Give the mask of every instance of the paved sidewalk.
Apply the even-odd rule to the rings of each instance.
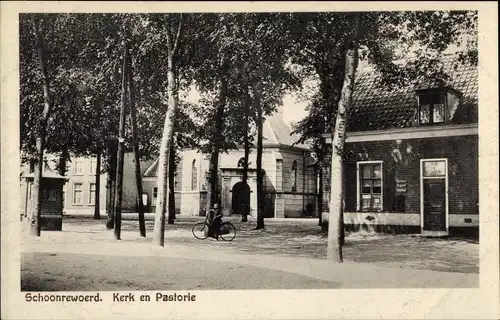
[[[266,255],[251,253],[239,254],[231,250],[232,242],[213,241],[209,239],[202,241],[194,241],[188,245],[169,241],[169,237],[175,237],[175,232],[170,232],[167,236],[165,247],[154,247],[150,244],[151,238],[139,238],[136,232],[126,231],[122,232],[122,241],[114,241],[112,231],[103,230],[102,226],[95,226],[86,228],[70,227],[68,231],[58,232],[44,232],[40,238],[25,237],[21,249],[23,253],[56,253],[88,255],[98,255],[110,257],[140,257],[163,258],[165,263],[164,269],[168,270],[169,258],[179,261],[191,261],[193,266],[201,266],[192,270],[201,270],[206,264],[211,264],[210,268],[215,268],[232,263],[241,266],[250,268],[263,268],[266,272],[280,274],[285,273],[331,283],[331,287],[352,288],[456,288],[477,287],[479,275],[475,274],[469,274],[398,268],[378,265],[374,263],[364,263],[346,262],[339,264],[320,259]],[[237,277],[231,282],[237,284],[242,280]],[[247,288],[248,284],[241,283],[241,288]],[[325,288],[324,282],[317,288]],[[212,273],[208,272],[207,277],[213,277]],[[207,251],[207,245],[212,249]],[[115,266],[119,270],[121,266]]]

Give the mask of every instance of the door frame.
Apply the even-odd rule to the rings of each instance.
[[[426,159],[420,159],[420,198],[421,234],[429,236],[447,236],[449,233],[449,214],[448,181],[448,158],[428,158]],[[424,180],[433,180],[431,179],[439,180],[444,178],[445,182],[445,219],[446,231],[436,231],[424,230]],[[431,162],[434,161],[444,161],[445,165],[445,176],[435,177],[423,177],[423,166],[425,162]]]

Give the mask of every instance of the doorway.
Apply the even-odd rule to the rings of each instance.
[[[448,166],[447,159],[423,159],[421,162],[421,230],[422,234],[432,236],[441,236],[448,235]]]
[[[240,215],[244,213],[250,216],[250,195],[251,191],[249,185],[242,181],[235,183],[232,189],[231,214],[236,214]]]

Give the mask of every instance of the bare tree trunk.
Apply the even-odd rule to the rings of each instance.
[[[335,123],[334,132],[332,139],[331,182],[330,208],[327,247],[327,259],[339,262],[343,262],[342,251],[343,207],[343,186],[344,182],[343,165],[343,151],[344,147],[347,121],[347,113],[351,104],[358,59],[358,45],[356,37],[350,44],[345,55],[345,69],[344,80]],[[354,31],[357,32],[359,21],[359,15],[355,15]]]
[[[96,156],[96,162],[95,183],[95,193],[94,214],[94,219],[100,220],[100,185],[101,165],[101,154],[99,151]]]
[[[144,211],[144,206],[142,198],[143,187],[142,186],[142,177],[141,172],[140,159],[139,144],[137,134],[137,125],[135,103],[135,95],[133,83],[133,78],[132,59],[129,55],[128,64],[128,71],[127,69],[128,81],[129,102],[130,116],[131,128],[133,140],[133,145],[135,165],[135,171],[136,185],[138,201],[138,213],[139,221],[140,237],[146,237],[146,233]]]
[[[227,81],[225,78],[225,74],[223,71],[222,75],[221,86],[219,94],[219,99],[215,113],[215,123],[212,129],[212,138],[213,140],[210,158],[209,169],[209,175],[207,193],[206,213],[209,214],[214,205],[217,201],[218,171],[219,154],[224,136],[223,138],[224,120],[224,111],[226,102],[227,86]],[[214,236],[211,233],[212,230],[205,229],[205,234],[208,236]],[[225,62],[222,63],[225,67]]]
[[[213,139],[209,168],[209,181],[207,193],[207,205],[206,212],[209,212],[217,201],[217,193],[218,167],[219,153],[222,145],[224,125],[224,111],[226,102],[227,86],[227,82],[223,73],[221,84],[219,100],[215,114],[215,123],[213,129],[212,139]],[[224,66],[225,62],[223,62]]]
[[[263,182],[262,158],[263,148],[263,112],[261,102],[261,94],[260,89],[254,90],[255,101],[257,112],[257,157],[256,161],[257,177],[257,224],[256,229],[261,229],[265,228],[264,221],[264,205]]]
[[[160,148],[158,168],[158,202],[156,207],[154,228],[153,235],[153,245],[164,246],[165,230],[165,218],[167,203],[169,164],[169,153],[173,140],[175,116],[177,105],[175,89],[176,87],[175,83],[174,58],[178,46],[182,25],[182,15],[181,15],[176,37],[175,42],[172,47],[172,40],[169,32],[166,33],[167,47],[167,76],[168,80],[167,89],[168,105]]]
[[[105,205],[106,207],[106,213],[107,217],[106,226],[107,229],[111,229],[113,228],[112,223],[114,224],[112,212],[111,198],[112,190],[112,185],[111,174],[109,173],[107,174],[106,183],[106,201]]]
[[[116,141],[109,142],[109,153],[106,189],[107,187],[106,208],[107,219],[106,224],[106,228],[110,230],[114,228],[114,214],[115,210],[114,206],[116,190],[116,176],[117,154],[117,148]]]
[[[248,166],[250,149],[249,142],[249,108],[248,99],[249,101],[248,92],[248,88],[246,88],[245,92],[244,109],[245,107],[244,128],[244,155],[243,174],[243,178],[242,176],[243,183],[248,184],[247,179],[248,181]],[[242,214],[242,222],[248,222],[249,206],[244,206]]]
[[[175,151],[175,147],[174,143],[171,144],[169,155],[169,179],[168,184],[169,188],[168,203],[168,224],[174,224],[175,220],[175,173],[176,167],[175,158],[176,156]]]
[[[128,54],[128,44],[126,40],[125,43],[122,74],[122,84],[121,107],[119,129],[117,159],[118,165],[116,175],[116,198],[115,196],[114,230],[115,240],[121,240],[121,219],[123,187],[123,171],[124,163],[125,121],[126,115],[127,93],[127,76],[128,70],[127,66]]]
[[[32,188],[32,201],[30,217],[30,235],[35,236],[40,236],[41,230],[41,200],[42,190],[41,186],[42,182],[42,174],[44,166],[44,158],[43,156],[48,115],[51,108],[51,104],[50,85],[46,63],[44,39],[43,38],[38,21],[34,20],[33,23],[33,27],[35,35],[40,69],[42,74],[43,84],[44,107],[38,123],[38,134],[36,141],[37,162],[34,169],[34,178]]]
[[[318,181],[319,179],[318,194],[318,206],[317,206],[319,214],[318,225],[320,225],[321,226],[323,222],[322,221],[323,201],[323,162],[319,160]]]

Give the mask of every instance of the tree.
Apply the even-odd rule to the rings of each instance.
[[[135,95],[133,81],[133,71],[132,60],[130,57],[127,62],[128,63],[127,78],[128,82],[130,121],[132,134],[134,155],[135,169],[136,185],[138,201],[138,210],[140,235],[146,238],[146,233],[144,213],[144,206],[142,198],[142,178],[140,164],[140,156],[139,143],[137,135],[137,122],[135,104]]]
[[[169,163],[169,153],[173,138],[174,132],[174,122],[177,104],[175,99],[176,93],[174,90],[175,86],[175,74],[174,65],[181,35],[183,21],[181,13],[177,19],[178,24],[174,38],[173,34],[174,26],[173,27],[174,14],[170,14],[158,19],[157,23],[157,27],[161,28],[165,36],[166,44],[167,66],[168,83],[167,84],[167,94],[168,104],[160,148],[160,152],[158,168],[158,204],[156,208],[155,217],[153,245],[164,246],[165,216],[166,212],[168,183]]]
[[[348,28],[343,30],[345,47],[345,67],[343,84],[337,112],[332,140],[332,163],[331,192],[327,257],[338,262],[342,262],[341,234],[343,230],[343,171],[345,135],[348,124],[347,117],[352,100],[352,94],[355,89],[355,76],[360,57],[367,57],[382,75],[385,82],[401,84],[420,80],[424,77],[431,77],[438,80],[445,76],[439,66],[439,54],[447,48],[449,44],[455,43],[461,35],[471,33],[473,36],[477,18],[477,13],[469,12],[403,12],[377,13],[350,13],[345,17],[352,22],[347,24]],[[394,61],[395,49],[402,45],[411,46],[418,45],[413,59],[407,59],[406,63],[398,63]],[[476,50],[472,44],[461,54],[462,60],[473,60]]]
[[[335,119],[334,132],[332,141],[331,174],[332,175],[331,186],[329,224],[327,255],[327,259],[332,259],[338,262],[343,262],[342,251],[342,240],[341,236],[343,228],[343,186],[344,182],[343,167],[343,150],[345,142],[347,115],[348,109],[351,104],[356,70],[358,62],[358,43],[359,15],[355,14],[353,18],[353,33],[350,34],[347,42],[348,46],[345,57],[345,66],[344,79],[341,96],[338,105],[338,110]]]
[[[100,214],[100,186],[101,166],[101,154],[99,151],[96,155],[96,161],[95,182],[95,200],[94,207],[95,205],[94,212],[94,219],[100,220],[101,219]]]
[[[41,227],[40,222],[41,213],[40,202],[42,194],[41,184],[44,165],[43,160],[44,146],[47,122],[51,108],[50,84],[46,61],[44,35],[44,28],[46,28],[46,21],[35,16],[33,16],[31,21],[36,41],[36,47],[38,52],[39,66],[42,75],[43,83],[43,93],[44,107],[38,123],[38,133],[36,139],[36,144],[37,162],[35,166],[34,177],[32,188],[32,192],[33,196],[32,201],[32,210],[30,214],[30,235],[35,236],[40,236]]]
[[[122,75],[122,91],[121,104],[119,128],[119,132],[117,154],[116,184],[116,191],[114,207],[115,207],[114,226],[114,235],[117,240],[121,240],[121,213],[123,185],[124,150],[125,134],[125,124],[127,104],[127,92],[128,64],[128,57],[129,53],[127,39],[124,42],[124,49]]]
[[[286,90],[299,87],[300,82],[294,73],[286,67],[289,56],[289,41],[290,37],[287,26],[288,21],[278,14],[247,14],[244,25],[243,34],[243,42],[249,55],[246,67],[248,71],[247,82],[252,89],[252,101],[255,112],[255,120],[257,128],[257,158],[256,162],[257,170],[257,224],[256,229],[264,229],[264,214],[265,200],[263,179],[264,173],[262,169],[262,146],[263,136],[262,127],[265,117],[273,113],[277,105],[281,103],[281,98]]]
[[[249,133],[250,135],[250,111],[249,100],[248,87],[245,86],[244,91],[245,92],[244,97],[244,126],[243,130],[244,138],[244,153],[243,170],[243,174],[242,181],[245,185],[248,192],[248,197],[250,196],[249,191],[250,193],[250,188],[247,183],[248,177],[249,160],[250,148]],[[242,222],[248,222],[248,216],[250,212],[250,207],[245,204],[245,206],[242,210],[241,215],[242,213]]]

